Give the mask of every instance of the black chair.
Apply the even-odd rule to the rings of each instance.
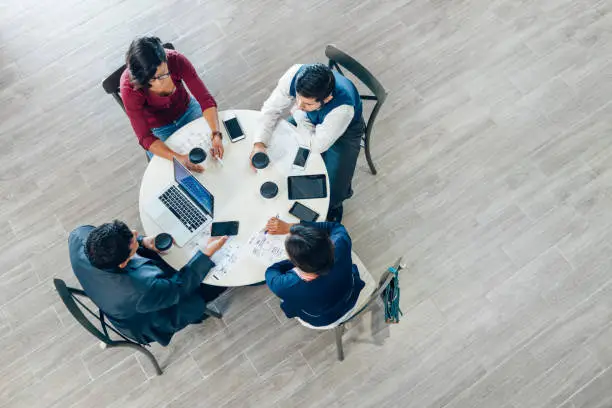
[[[350,72],[364,84],[374,95],[360,95],[361,100],[377,101],[367,121],[366,130],[362,142],[362,146],[365,151],[366,159],[373,175],[378,174],[371,157],[370,147],[372,130],[379,111],[386,99],[387,93],[381,83],[376,79],[372,73],[356,60],[333,45],[326,45],[325,54],[329,60],[328,66],[332,69],[336,69],[340,74],[344,75],[341,66]]]
[[[161,375],[163,372],[153,354],[145,348],[145,345],[132,341],[109,325],[105,320],[105,316],[100,309],[97,314],[81,301],[78,297],[89,298],[83,290],[67,287],[64,281],[60,279],[54,279],[54,284],[56,289],[64,304],[75,319],[89,332],[101,341],[104,348],[122,347],[134,349],[144,354],[150,360],[154,367],[157,375]],[[102,331],[86,317],[81,308],[85,309],[89,314],[99,321]],[[109,330],[119,336],[124,340],[112,340],[107,330]]]
[[[121,107],[125,112],[125,108],[122,100],[120,96],[120,79],[122,75],[126,68],[126,64],[124,64],[110,75],[102,82],[102,86],[106,93],[112,95],[115,100]],[[164,48],[175,50],[173,44],[169,43],[163,44]]]

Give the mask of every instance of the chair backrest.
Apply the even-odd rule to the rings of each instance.
[[[387,269],[380,278],[378,287],[372,294],[369,299],[362,308],[356,311],[352,314],[350,318],[346,319],[342,324],[346,323],[356,317],[370,308],[381,296],[387,287],[388,287],[395,275]],[[401,256],[394,264],[392,268],[389,268],[399,272],[403,268],[401,263],[402,259]]]
[[[112,344],[113,342],[108,335],[104,333],[95,326],[85,315],[81,309],[81,306],[88,311],[91,315],[99,320],[102,326],[105,326],[100,314],[100,313],[97,314],[85,306],[82,302],[75,300],[75,296],[88,297],[83,290],[67,287],[64,281],[57,278],[53,280],[56,289],[65,306],[76,320],[90,333],[101,341],[107,344]]]
[[[129,343],[138,344],[121,333],[106,323],[103,312],[99,308],[97,313],[93,311],[81,301],[77,297],[89,299],[86,293],[82,290],[74,288],[68,287],[63,280],[55,278],[53,281],[56,289],[65,306],[80,325],[94,336],[107,345],[116,345],[122,343]],[[98,329],[85,314],[83,310],[98,321],[102,330]],[[123,339],[119,341],[112,339],[108,333],[109,328],[114,333]]]
[[[332,69],[336,69],[340,74],[344,75],[341,67],[344,67],[363,83],[374,95],[373,97],[369,95],[360,95],[362,99],[369,100],[376,100],[381,104],[386,100],[387,93],[383,86],[373,74],[360,63],[352,57],[339,49],[333,45],[326,45],[325,54],[329,60],[329,67]]]
[[[122,75],[126,68],[126,64],[124,64],[110,75],[102,82],[102,86],[106,93],[111,94],[118,104],[125,110],[123,102],[120,96],[120,79]],[[173,44],[169,43],[163,44],[164,48],[175,50]]]
[[[325,54],[329,58],[328,66],[332,69],[336,69],[340,74],[344,75],[341,66],[349,71],[365,85],[375,95],[360,95],[361,100],[370,100],[377,101],[367,121],[366,130],[364,137],[365,141],[369,141],[376,117],[387,97],[387,92],[383,86],[373,74],[360,63],[352,57],[339,49],[333,45],[326,45]]]

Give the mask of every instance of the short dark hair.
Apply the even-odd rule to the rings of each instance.
[[[307,98],[315,98],[317,101],[322,103],[324,99],[331,95],[335,87],[335,78],[331,69],[322,63],[306,65],[298,75],[296,79],[296,92]]]
[[[163,62],[167,62],[167,56],[160,39],[156,37],[141,37],[132,41],[126,54],[126,63],[128,67],[132,82],[139,87],[150,87],[150,82],[155,75],[157,69]]]
[[[321,275],[327,274],[334,264],[334,248],[328,234],[323,230],[308,226],[298,224],[291,227],[289,236],[285,239],[285,248],[292,263],[304,272],[315,273]]]
[[[129,257],[131,250],[130,246],[132,242],[133,236],[132,232],[126,224],[115,219],[112,223],[106,223],[99,226],[91,231],[86,241],[86,254],[90,262],[94,267],[104,269],[115,268],[125,261]]]

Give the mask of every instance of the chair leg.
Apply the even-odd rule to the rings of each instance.
[[[334,329],[336,342],[337,351],[337,355],[340,362],[344,360],[344,354],[343,350],[342,337],[344,329],[344,326],[340,325],[341,326],[338,326]]]
[[[215,311],[206,307],[203,314],[220,319],[222,318],[222,314]]]
[[[370,146],[370,142],[369,135],[367,135],[365,139],[365,145],[364,147],[366,159],[372,174],[375,175],[377,174],[377,171],[375,167],[371,157]]]
[[[144,346],[133,343],[127,342],[120,342],[119,344],[109,345],[109,347],[124,347],[131,348],[137,350],[145,355],[150,361],[154,367],[157,375],[164,374],[158,363],[154,355],[148,350]]]

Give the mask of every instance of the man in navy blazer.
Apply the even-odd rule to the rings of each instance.
[[[351,251],[351,240],[344,226],[335,222],[303,222],[299,224],[289,224],[276,218],[268,220],[267,231],[271,234],[289,234],[285,241],[285,247],[289,260],[278,262],[268,268],[266,272],[266,281],[271,291],[281,298],[281,308],[287,317],[298,317],[313,326],[328,326],[344,316],[354,307],[365,284],[360,278],[356,265],[352,264]]]
[[[193,323],[201,322],[205,316],[205,303],[219,295],[225,288],[200,285],[207,273],[215,265],[210,258],[226,242],[227,238],[211,238],[203,252],[198,252],[188,265],[177,271],[162,261],[155,246],[153,237],[141,237],[122,222],[116,220],[98,227],[82,226],[71,232],[69,239],[69,249],[72,268],[85,292],[107,317],[116,329],[126,336],[141,343],[157,342],[164,346],[168,345],[174,333]]]

